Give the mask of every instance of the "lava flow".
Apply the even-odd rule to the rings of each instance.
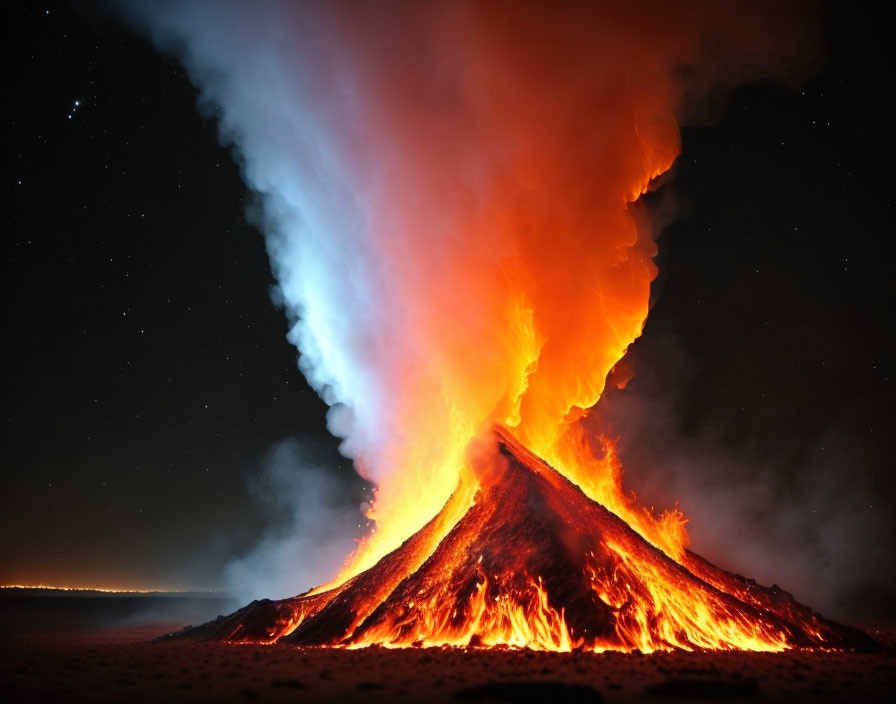
[[[782,651],[793,647],[875,649],[876,643],[863,633],[824,619],[777,587],[767,588],[718,568],[685,549],[679,561],[647,541],[619,517],[585,495],[582,490],[522,446],[504,427],[492,430],[491,452],[478,451],[475,471],[466,474],[443,510],[416,534],[369,569],[335,587],[279,601],[259,600],[227,617],[168,636],[237,642],[279,642],[306,645],[357,647],[380,645],[390,647],[429,646],[491,647],[506,646],[555,651],[635,651],[719,649]]]

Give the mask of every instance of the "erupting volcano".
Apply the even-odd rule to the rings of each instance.
[[[505,428],[494,428],[490,453],[480,448],[478,479],[475,493],[460,485],[442,511],[419,532],[371,568],[338,586],[279,601],[257,601],[227,617],[167,637],[240,642],[267,642],[356,647],[376,644],[388,646],[513,646],[552,651],[593,650],[743,649],[775,652],[795,647],[868,649],[878,647],[865,633],[828,621],[777,587],[768,588],[714,566],[688,550],[677,561],[648,542],[624,522],[519,444]]]
[[[738,81],[799,73],[804,50],[794,7],[698,2],[685,4],[448,2],[387,4],[334,2],[302,4],[176,4],[170,13],[137,4],[158,37],[182,51],[207,105],[215,106],[225,139],[234,144],[249,184],[259,195],[278,299],[286,308],[303,373],[331,408],[327,422],[360,473],[377,487],[366,515],[375,526],[333,581],[293,600],[255,603],[228,618],[185,632],[194,638],[332,645],[510,645],[552,650],[753,649],[860,647],[867,638],[820,618],[777,588],[767,589],[716,568],[689,551],[684,515],[676,508],[657,514],[624,490],[614,443],[589,431],[581,421],[602,396],[608,377],[644,329],[656,269],[653,214],[641,199],[672,167],[680,151],[679,122],[703,98]]]

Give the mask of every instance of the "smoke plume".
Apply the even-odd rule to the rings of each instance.
[[[330,406],[329,425],[362,475],[378,485],[370,517],[377,521],[376,540],[356,563],[358,570],[397,545],[437,512],[455,486],[468,443],[494,421],[510,425],[530,448],[545,456],[603,391],[606,375],[641,331],[655,274],[653,228],[638,198],[678,157],[680,117],[692,118],[737,81],[800,73],[805,47],[793,5],[719,2],[381,2],[262,3],[200,2],[130,3],[130,14],[161,46],[181,57],[201,92],[201,106],[216,117],[249,186],[262,199],[264,235],[304,375]]]
[[[716,565],[752,577],[762,584],[777,584],[828,616],[879,622],[895,618],[891,594],[896,572],[893,550],[896,540],[891,520],[893,502],[881,477],[887,477],[882,457],[863,437],[860,427],[873,410],[851,403],[813,436],[791,439],[784,450],[771,448],[768,438],[740,437],[735,444],[725,436],[741,423],[737,408],[715,409],[710,420],[686,430],[684,419],[695,407],[685,399],[687,388],[699,383],[705,371],[696,366],[685,342],[672,334],[645,335],[635,355],[638,373],[623,391],[611,387],[585,422],[591,431],[618,438],[618,449],[628,476],[628,484],[648,506],[677,496],[681,510],[688,518],[692,549]]]
[[[226,568],[227,593],[242,603],[260,598],[287,598],[330,580],[337,563],[355,547],[355,540],[362,532],[363,517],[356,502],[351,503],[351,493],[330,469],[318,466],[295,440],[285,440],[273,447],[262,462],[261,471],[251,479],[249,488],[259,507],[264,513],[267,530],[247,554],[231,561]]]

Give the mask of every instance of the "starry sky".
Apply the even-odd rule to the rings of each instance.
[[[252,200],[227,150],[219,145],[213,117],[196,111],[197,94],[180,64],[92,4],[26,4],[16,10],[4,27],[5,119],[3,173],[6,195],[3,247],[3,395],[0,583],[180,589],[218,589],[224,564],[253,544],[270,520],[248,487],[272,445],[294,437],[344,485],[346,504],[360,503],[363,487],[325,428],[325,407],[296,367],[296,350],[286,341],[287,320],[268,295],[273,281],[262,237],[244,216]],[[877,543],[893,547],[892,261],[886,254],[892,230],[892,67],[882,23],[843,4],[821,4],[823,45],[814,75],[796,88],[767,83],[738,88],[709,124],[683,129],[683,152],[667,185],[649,197],[657,213],[676,212],[659,239],[659,276],[646,332],[630,351],[636,374],[628,392],[654,410],[662,398],[664,431],[681,447],[712,435],[713,450],[773,470],[793,491],[782,499],[808,516],[818,509],[799,495],[806,483],[849,480],[876,501],[855,509],[858,524],[874,526]],[[620,410],[639,404],[614,403],[610,393],[604,420],[616,429],[633,427],[629,480],[639,493],[663,506],[678,498],[687,512],[688,497],[663,495],[669,485],[637,470],[662,455],[638,454],[638,439],[655,433],[646,419],[634,422]],[[845,599],[883,605],[890,595],[872,586]],[[878,571],[893,576],[892,562]],[[697,548],[701,527],[692,525]]]

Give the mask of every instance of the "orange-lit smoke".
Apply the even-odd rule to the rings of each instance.
[[[186,39],[186,61],[207,102],[218,105],[223,132],[237,147],[248,183],[263,196],[269,249],[307,377],[333,407],[329,421],[362,474],[378,484],[370,514],[377,526],[340,576],[346,578],[369,566],[425,524],[444,504],[464,473],[470,441],[496,423],[511,426],[519,440],[673,556],[686,541],[682,517],[674,512],[655,518],[622,492],[619,465],[610,442],[596,460],[576,421],[600,398],[608,373],[643,329],[655,272],[653,230],[640,198],[655,178],[669,170],[680,151],[678,119],[685,107],[717,85],[778,70],[798,55],[790,9],[753,3],[353,2],[303,5],[185,4],[159,12],[137,7],[160,37]]]
[[[365,119],[356,140],[364,147],[358,162],[370,177],[370,234],[397,305],[403,333],[385,353],[381,369],[401,397],[388,434],[394,440],[371,513],[380,530],[347,573],[358,571],[398,544],[439,509],[457,482],[465,448],[476,433],[495,422],[509,425],[527,446],[577,482],[589,495],[623,516],[646,537],[675,556],[686,540],[682,517],[673,511],[656,520],[621,491],[619,464],[608,442],[604,456],[595,460],[575,421],[600,398],[607,374],[642,330],[647,313],[655,250],[649,218],[638,200],[655,178],[670,169],[681,148],[677,119],[684,93],[716,71],[718,79],[757,49],[767,57],[775,37],[773,17],[716,3],[690,5],[685,9],[649,4],[462,3],[410,8],[388,15],[343,17]]]

